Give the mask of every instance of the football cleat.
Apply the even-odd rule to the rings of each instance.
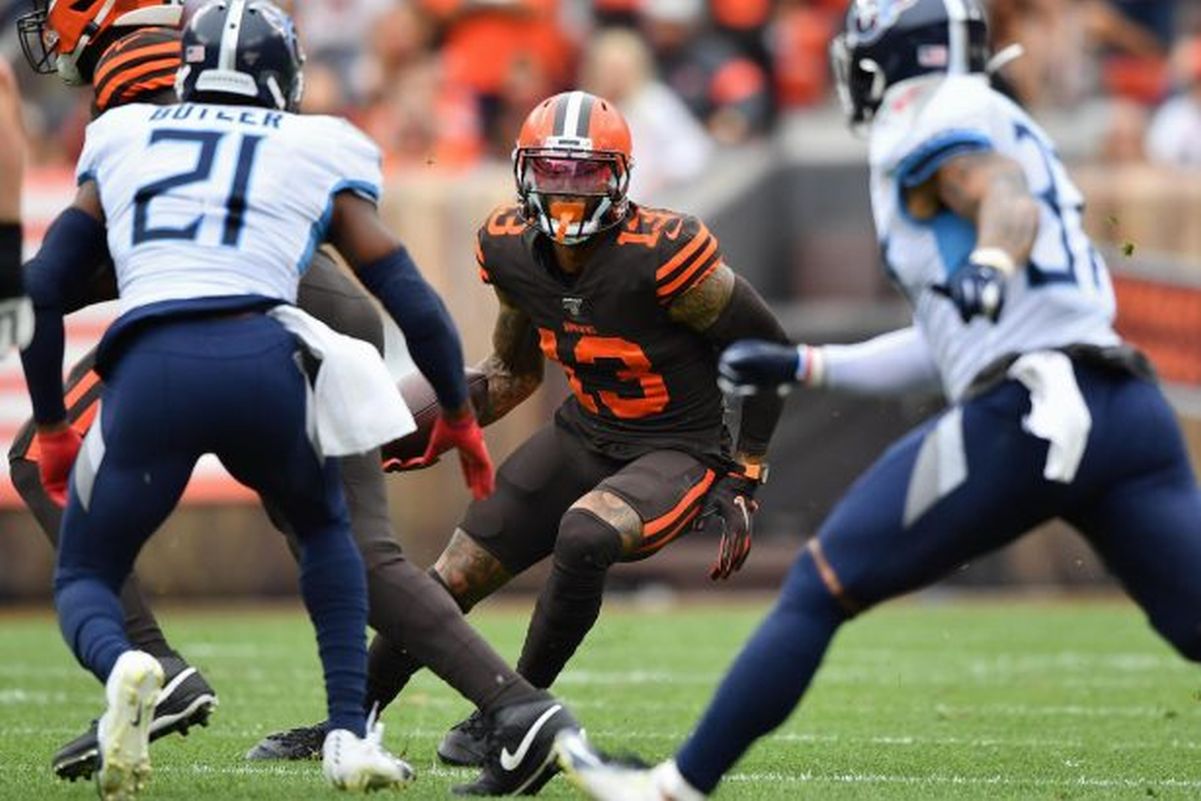
[[[452,727],[442,739],[437,749],[437,755],[443,763],[454,766],[469,767],[482,767],[486,761],[488,725],[484,715],[477,709],[469,717]]]
[[[580,732],[565,731],[556,738],[555,749],[559,764],[570,781],[595,801],[704,801],[705,795],[691,786],[679,772],[673,760],[668,760],[653,768],[607,757],[594,750]]]
[[[295,761],[320,759],[323,755],[323,746],[330,731],[327,720],[310,726],[295,728],[280,732],[269,734],[247,752],[245,758],[249,760],[284,760]]]
[[[544,694],[540,699],[502,706],[485,719],[488,726],[486,758],[481,773],[473,783],[454,787],[454,794],[482,796],[535,795],[558,771],[554,747],[555,736],[566,731],[579,732],[579,725],[568,709],[548,694]]]
[[[206,726],[211,713],[218,703],[215,692],[199,672],[179,657],[163,657],[158,660],[163,669],[164,683],[155,704],[154,717],[150,725],[149,737],[152,742],[171,733],[177,733],[186,736],[191,726]],[[61,779],[72,781],[91,778],[98,767],[98,721],[93,721],[88,730],[59,749],[52,759],[52,770]]]
[[[355,792],[366,792],[389,788],[403,788],[412,782],[415,777],[413,770],[407,763],[386,751],[382,746],[383,725],[374,721],[374,715],[367,720],[367,736],[361,739],[346,729],[338,729],[328,732],[322,748],[323,774],[335,788]]]
[[[99,767],[96,776],[97,790],[102,801],[127,801],[134,798],[144,789],[150,773],[149,746],[149,730],[154,714],[154,706],[163,684],[163,670],[158,661],[144,651],[129,650],[120,656],[106,683],[107,708],[98,723]]]

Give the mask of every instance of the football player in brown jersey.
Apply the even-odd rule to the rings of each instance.
[[[618,109],[602,98],[575,90],[544,100],[526,118],[513,157],[519,204],[495,210],[479,230],[476,254],[481,278],[495,289],[500,304],[493,337],[494,352],[480,367],[488,377],[488,401],[479,416],[484,425],[498,419],[531,395],[542,381],[544,359],[558,362],[573,392],[551,421],[516,450],[499,469],[495,494],[472,504],[432,571],[465,611],[542,558],[552,556],[554,568],[537,602],[517,669],[536,687],[549,687],[598,617],[607,569],[617,562],[644,559],[692,530],[719,532],[721,545],[710,578],[725,579],[741,567],[750,549],[755,490],[767,468],[763,458],[782,405],[778,396],[764,393],[743,401],[739,439],[732,443],[723,423],[724,400],[716,384],[717,356],[726,344],[751,335],[785,343],[785,332],[753,288],[724,262],[716,237],[695,216],[637,205],[625,195],[633,163],[630,132]],[[451,730],[438,749],[444,762],[475,765],[482,757],[487,720],[475,714]],[[409,675],[397,653],[392,675],[397,693]]]

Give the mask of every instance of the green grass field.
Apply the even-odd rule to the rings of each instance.
[[[1134,608],[1116,603],[1077,605],[975,600],[967,603],[910,603],[881,610],[843,630],[800,713],[740,763],[718,795],[730,799],[1184,799],[1201,797],[1201,672],[1180,660],[1149,632]],[[209,728],[158,742],[153,749],[154,776],[146,799],[287,799],[332,797],[315,763],[280,765],[245,764],[240,756],[265,731],[311,721],[322,709],[317,660],[307,620],[296,610],[168,611],[163,620],[176,641],[219,689],[221,706]],[[658,759],[670,753],[694,721],[726,666],[764,610],[758,606],[689,606],[653,612],[613,603],[557,687],[602,747]],[[73,663],[49,616],[0,616],[0,799],[94,798],[92,785],[58,783],[47,768],[52,751],[100,709],[102,691]],[[470,773],[439,768],[433,748],[444,729],[469,711],[467,703],[424,674],[386,714],[386,744],[412,761],[420,776],[406,798],[442,798]],[[508,656],[516,655],[526,623],[525,605],[481,610],[473,619]],[[548,798],[575,798],[573,788],[558,778],[542,794]]]

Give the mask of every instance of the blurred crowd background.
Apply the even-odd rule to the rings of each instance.
[[[842,20],[847,0],[294,0],[291,5],[308,54],[305,111],[346,115],[383,147],[388,175],[382,212],[449,303],[472,363],[487,356],[496,299],[475,277],[472,234],[493,206],[515,196],[509,158],[519,123],[538,99],[578,86],[605,96],[624,110],[634,137],[633,199],[696,214],[720,237],[727,260],[762,291],[797,342],[852,341],[908,323],[907,310],[882,273],[869,207],[865,139],[851,135],[836,100],[825,53]],[[1026,54],[1003,67],[993,80],[1047,127],[1087,199],[1086,224],[1115,276],[1121,332],[1150,354],[1177,405],[1198,466],[1201,462],[1201,0],[987,0],[995,52],[1019,43]],[[938,397],[867,399],[797,391],[789,401],[772,448],[772,481],[761,490],[755,550],[735,587],[771,587],[847,485],[895,438],[940,407]],[[151,589],[177,595],[293,592],[289,561],[251,498],[215,467],[201,462],[188,501],[144,555]],[[73,191],[70,173],[89,115],[90,93],[30,72],[21,58],[13,21],[32,0],[0,0],[0,54],[18,67],[33,152],[25,200],[30,248]],[[424,564],[440,551],[467,503],[452,464],[389,480],[392,515],[409,554]],[[1061,528],[970,567],[958,581],[1096,585],[1105,572],[1081,542]],[[52,556],[6,479],[0,479],[0,599],[45,596]],[[688,536],[656,558],[617,570],[610,581],[701,586],[716,543]],[[547,387],[487,433],[494,455],[501,459],[548,416],[567,390],[557,370],[547,370]],[[19,364],[0,362],[0,449],[29,413]],[[67,322],[69,356],[80,356],[110,321],[112,311],[82,311]],[[399,334],[392,329],[388,356],[398,374],[406,368]]]
[[[833,101],[825,48],[846,7],[846,0],[299,0],[291,5],[308,53],[306,111],[348,115],[382,145],[391,169],[465,170],[484,160],[507,160],[519,121],[536,100],[564,88],[581,87],[614,100],[632,121],[639,163],[635,195],[695,178],[724,147],[771,136],[782,118],[803,114]],[[1027,107],[1081,111],[1094,137],[1095,151],[1111,160],[1201,164],[1201,4],[1179,0],[989,0],[995,51],[1019,42],[1026,54],[1005,69],[999,82]],[[37,164],[70,166],[79,149],[89,110],[83,94],[22,71]],[[20,61],[11,23],[30,0],[5,0],[0,51],[12,61]]]

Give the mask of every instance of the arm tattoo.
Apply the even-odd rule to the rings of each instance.
[[[951,159],[939,171],[936,177],[939,197],[943,205],[977,225],[977,248],[999,248],[1010,254],[1018,265],[1028,261],[1038,231],[1039,213],[1037,202],[1031,194],[1021,167],[1015,161],[994,153],[966,155]]]
[[[505,584],[511,577],[499,560],[479,545],[461,529],[456,529],[450,541],[433,568],[464,612]]]
[[[729,302],[734,290],[736,276],[732,269],[723,263],[719,265],[708,277],[686,291],[668,307],[669,319],[699,333],[708,329],[718,318]]]
[[[502,417],[531,395],[541,383],[543,376],[543,357],[539,348],[537,334],[531,319],[498,291],[500,307],[493,334],[493,353],[477,367],[488,377],[488,395],[485,407],[478,412],[481,425],[487,425]]]

